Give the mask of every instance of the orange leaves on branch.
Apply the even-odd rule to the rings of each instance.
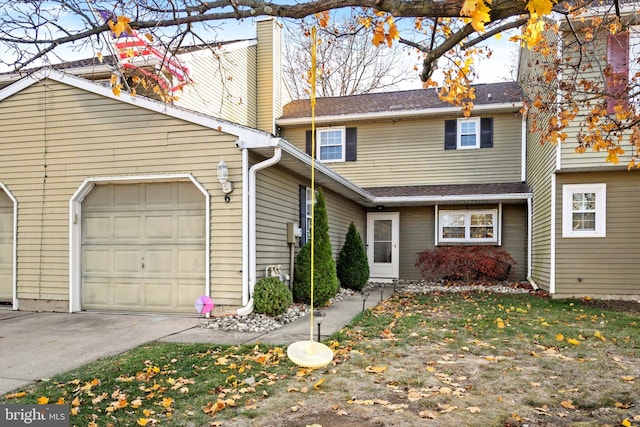
[[[130,23],[130,19],[124,16],[118,16],[116,23],[112,20],[107,21],[108,25],[113,33],[114,33],[115,37],[119,37],[123,33],[132,33],[133,31],[129,24]]]
[[[488,4],[491,4],[491,0],[465,0],[462,8],[460,12],[461,16],[465,16],[471,18],[471,24],[476,31],[483,32],[485,29],[484,25],[491,21],[490,14],[490,10]]]

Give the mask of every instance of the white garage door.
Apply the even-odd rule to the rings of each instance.
[[[205,204],[204,197],[191,182],[164,182],[153,183],[96,185],[82,203],[82,310],[97,310],[149,312],[179,312],[194,313],[194,300],[205,291]]]
[[[11,200],[1,188],[0,190],[0,301],[5,302],[12,300],[13,284],[13,204]]]

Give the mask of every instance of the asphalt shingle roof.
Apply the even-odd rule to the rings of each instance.
[[[458,196],[481,195],[525,194],[530,192],[530,189],[526,183],[517,182],[514,183],[465,184],[449,185],[429,185],[407,186],[373,187],[368,187],[364,189],[376,197],[409,197],[432,196]]]
[[[435,88],[376,93],[338,97],[316,98],[315,115],[319,117],[324,116],[335,116],[374,113],[385,112],[423,110],[434,108],[452,107],[449,103],[440,100]],[[482,105],[513,103],[514,105],[521,102],[523,98],[523,93],[517,82],[501,82],[486,84],[474,85],[476,96],[473,104]],[[311,108],[309,99],[294,100],[283,107],[283,114],[279,119],[288,119],[305,118],[311,116]]]

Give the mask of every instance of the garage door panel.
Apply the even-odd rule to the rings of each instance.
[[[142,204],[141,195],[141,185],[128,185],[109,185],[113,190],[113,206],[119,207],[124,206],[138,206]]]
[[[146,239],[174,239],[176,234],[175,231],[174,220],[175,216],[162,216],[159,215],[155,216],[145,216],[145,223]]]
[[[107,240],[111,239],[113,226],[112,225],[112,220],[110,217],[102,216],[92,217],[84,219],[84,225],[83,229],[86,229],[86,233],[83,237],[84,240]]]
[[[82,297],[83,303],[83,307],[90,309],[101,308],[106,307],[112,304],[112,300],[110,296],[110,283],[107,281],[89,280],[85,280],[83,284]]]
[[[178,249],[177,260],[178,258],[178,263],[177,270],[181,277],[192,277],[196,276],[199,277],[205,266],[202,251],[189,249]]]
[[[119,241],[142,238],[144,234],[141,225],[142,222],[140,216],[122,215],[117,214],[113,216],[113,230],[112,235]]]
[[[101,275],[103,276],[112,270],[113,260],[112,251],[108,249],[87,249],[83,251],[82,268],[82,275]]]
[[[149,249],[146,252],[145,274],[147,277],[155,275],[164,275],[172,273],[175,269],[174,261],[175,259],[174,251],[172,250]]]
[[[175,183],[157,183],[153,185],[145,187],[145,204],[151,206],[155,205],[164,206],[171,206],[175,204],[176,197],[175,195],[176,187]],[[192,186],[189,182],[188,185]]]
[[[83,229],[83,264],[88,263],[88,267],[83,266],[83,309],[114,310],[145,312],[182,312],[193,313],[193,301],[204,292],[205,276],[205,208],[204,197],[191,182],[167,183],[98,185],[91,191],[100,190],[97,204],[92,204],[91,192],[82,205]],[[99,281],[101,290],[95,286]]]
[[[134,281],[128,282],[118,282],[110,286],[113,293],[113,305],[122,309],[127,309],[134,310],[138,307],[142,306],[144,302],[142,299],[143,294],[142,285],[139,283]]]
[[[186,215],[179,215],[177,218],[177,228],[178,238],[182,240],[185,239],[192,239],[199,240],[204,238],[205,226],[205,220],[202,216]]]
[[[114,248],[113,253],[114,263],[112,271],[116,277],[125,277],[131,275],[138,277],[141,276],[144,267],[144,253],[142,250],[118,248]]]

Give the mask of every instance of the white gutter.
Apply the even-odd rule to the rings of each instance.
[[[257,274],[256,269],[256,177],[257,172],[261,170],[276,164],[281,160],[281,148],[277,145],[274,149],[274,155],[270,158],[252,166],[249,171],[249,186],[248,190],[249,194],[249,244],[248,252],[249,264],[249,281],[248,286],[249,300],[247,304],[237,310],[237,314],[241,316],[250,314],[253,311],[254,305],[252,294],[256,283],[256,278]]]
[[[461,113],[460,107],[451,106],[447,107],[408,110],[376,112],[371,113],[351,114],[315,117],[315,123],[336,122],[344,122],[358,120],[389,119],[394,119],[406,117],[448,115]],[[474,106],[473,112],[504,112],[517,111],[524,106],[521,102],[513,103],[502,103],[478,105]],[[276,125],[299,125],[310,124],[311,117],[299,117],[301,118],[282,119],[276,120]]]
[[[459,195],[416,196],[384,197],[374,197],[373,202],[376,204],[388,205],[396,204],[427,203],[436,203],[469,201],[476,201],[480,202],[490,200],[506,201],[515,200],[521,200],[530,199],[533,195],[530,193],[512,193],[508,194],[481,194]]]

